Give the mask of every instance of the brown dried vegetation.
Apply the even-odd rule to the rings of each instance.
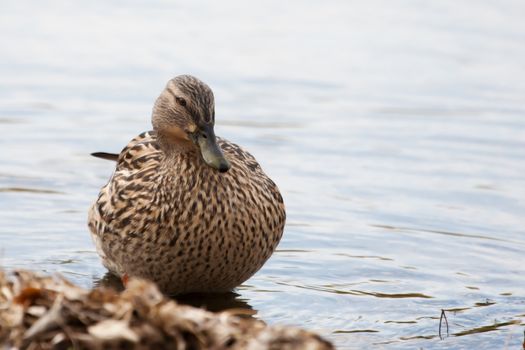
[[[129,282],[126,290],[121,293],[105,288],[86,290],[76,286],[59,276],[43,277],[28,271],[17,271],[8,275],[0,270],[0,348],[21,349],[258,349],[333,349],[332,345],[315,334],[300,329],[284,327],[268,327],[261,321],[239,317],[230,312],[213,313],[189,306],[180,305],[162,295],[154,284],[136,279]]]

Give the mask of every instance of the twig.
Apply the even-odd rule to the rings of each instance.
[[[449,326],[447,317],[444,309],[442,309],[441,312],[439,327],[439,336],[442,341],[445,337],[442,336],[442,332],[441,331],[442,327],[442,323],[443,319],[445,320],[447,335],[448,338],[449,334]]]

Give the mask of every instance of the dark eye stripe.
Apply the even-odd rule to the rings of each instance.
[[[185,108],[186,104],[186,100],[180,97],[175,97],[175,99],[179,105],[184,106]]]
[[[198,123],[202,122],[206,124],[210,124],[214,123],[215,117],[215,112],[213,107],[211,113],[200,113],[198,110],[203,108],[208,109],[204,106],[207,106],[213,102],[213,96],[206,94],[200,94],[196,91],[190,91],[193,93],[185,92],[197,102],[197,106],[188,103],[183,97],[177,96],[171,87],[167,85],[166,91],[173,96],[173,97],[178,104],[186,108],[186,109],[191,115],[193,120]]]

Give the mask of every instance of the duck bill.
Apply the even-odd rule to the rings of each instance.
[[[217,143],[216,137],[214,133],[213,128],[207,128],[206,130],[202,130],[196,133],[196,137],[194,137],[194,141],[200,150],[203,159],[206,164],[211,167],[218,170],[223,173],[227,171],[232,167],[228,161],[225,157],[220,147]]]

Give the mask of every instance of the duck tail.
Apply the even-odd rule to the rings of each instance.
[[[117,161],[119,156],[118,154],[109,153],[103,152],[96,152],[90,154],[95,157],[113,161]]]

